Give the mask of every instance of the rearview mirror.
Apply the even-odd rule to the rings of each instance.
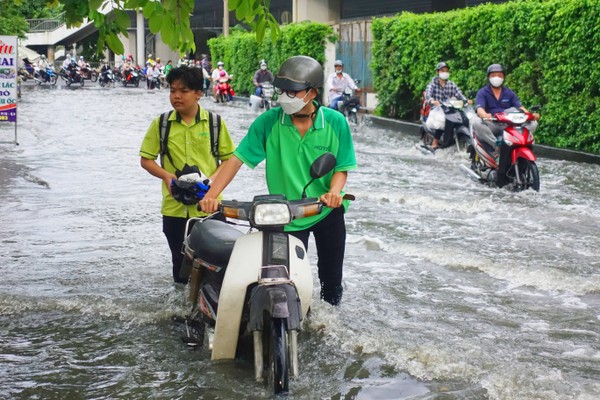
[[[335,167],[336,163],[336,159],[334,155],[330,153],[325,153],[319,157],[315,160],[311,166],[310,171],[310,175],[312,179],[317,179],[324,176],[330,172]]]

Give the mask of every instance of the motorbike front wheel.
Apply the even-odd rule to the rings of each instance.
[[[528,160],[523,158],[519,158],[517,162],[518,175],[516,184],[518,190],[525,190],[530,188],[536,191],[540,191],[540,180],[538,167],[534,161]]]
[[[91,71],[93,72],[90,72],[90,79],[92,82],[96,82],[98,79],[98,75],[95,71]]]
[[[357,117],[356,113],[352,112],[351,112],[348,114],[348,118],[349,122],[355,125],[359,124],[358,123]]]
[[[285,320],[280,318],[267,317],[265,323],[268,324],[263,331],[263,340],[266,342],[263,347],[266,353],[265,359],[266,361],[266,382],[273,390],[274,394],[288,392],[289,388],[289,370],[288,345]]]

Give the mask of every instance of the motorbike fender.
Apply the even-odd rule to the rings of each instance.
[[[228,264],[226,273],[221,287],[211,359],[216,360],[234,359],[238,340],[246,293],[248,286],[257,282],[260,276],[262,264],[263,242],[263,232],[257,232],[239,237],[236,241]],[[302,316],[306,315],[311,304],[313,287],[312,273],[307,255],[302,242],[293,236],[289,236],[289,258],[290,278],[294,283],[301,302]]]
[[[527,147],[518,147],[512,151],[511,158],[512,164],[515,164],[517,162],[518,158],[523,158],[532,161],[536,161],[536,157],[533,152],[531,148]]]
[[[286,318],[288,329],[299,330],[302,318],[301,309],[301,303],[294,287],[289,284],[283,284],[279,285],[268,285],[258,286],[254,288],[250,298],[250,315],[247,330],[251,332],[256,331],[263,331],[263,317],[265,311],[274,318]]]

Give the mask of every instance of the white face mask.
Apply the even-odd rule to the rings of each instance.
[[[262,65],[260,68],[262,69],[260,70],[266,70],[267,68],[267,66],[266,65]]]
[[[501,77],[500,77],[497,76],[489,78],[489,80],[490,84],[494,87],[498,87],[502,86],[504,79]]]
[[[303,109],[308,102],[303,100],[308,96],[309,92],[307,92],[305,96],[301,99],[297,97],[291,98],[285,93],[280,94],[278,100],[279,104],[282,106],[283,110],[286,114],[293,114],[297,113]]]
[[[343,72],[343,70],[341,69],[336,69],[336,74],[342,74]]]
[[[439,78],[443,80],[448,80],[450,75],[450,73],[448,72],[440,72],[439,74]]]

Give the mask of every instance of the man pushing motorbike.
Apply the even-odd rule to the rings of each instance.
[[[170,101],[174,111],[153,120],[145,135],[139,153],[141,166],[152,175],[162,180],[162,213],[163,231],[171,251],[174,282],[187,283],[187,277],[179,276],[184,256],[181,253],[186,223],[189,218],[206,215],[197,210],[197,200],[188,205],[175,199],[173,191],[176,187],[173,182],[180,176],[198,170],[213,180],[224,164],[219,165],[219,161],[229,159],[234,149],[233,143],[228,130],[223,120],[199,106],[198,102],[202,95],[204,80],[201,69],[183,66],[171,70],[166,79],[170,87]],[[210,120],[215,121],[220,121],[218,128],[218,154],[212,154],[213,145]],[[161,166],[154,160],[161,156]]]
[[[353,143],[348,123],[342,114],[320,105],[316,100],[323,85],[324,75],[321,65],[314,59],[304,56],[295,56],[285,60],[274,79],[274,85],[279,95],[280,107],[273,108],[260,115],[253,123],[235,151],[233,157],[225,163],[209,190],[199,204],[205,212],[215,212],[219,206],[217,197],[235,176],[243,164],[253,168],[266,159],[266,177],[269,194],[284,194],[290,200],[301,199],[306,183],[310,181],[309,168],[315,159],[326,152],[332,153],[337,161],[333,172],[317,180],[306,189],[307,196],[320,198],[326,207],[321,214],[292,221],[285,229],[289,233],[299,238],[307,248],[310,231],[314,235],[318,256],[318,274],[321,284],[321,298],[333,305],[338,305],[342,297],[342,274],[346,232],[344,214],[349,202],[343,199],[343,189],[349,171],[357,168]]]
[[[467,101],[467,99],[463,94],[455,83],[449,80],[450,72],[449,66],[444,62],[438,62],[435,72],[436,74],[428,85],[425,92],[425,103],[430,106],[440,106],[441,103],[452,98]],[[439,141],[444,132],[443,128],[434,130],[434,136],[431,147],[433,151],[440,147]],[[469,104],[471,104],[472,100],[468,100]]]

